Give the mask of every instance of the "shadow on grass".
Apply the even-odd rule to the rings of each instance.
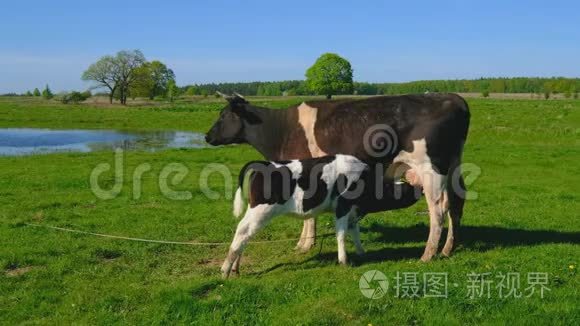
[[[456,250],[460,252],[462,248],[483,252],[491,249],[507,247],[565,243],[580,244],[580,232],[568,232],[541,230],[510,229],[506,228],[481,226],[462,226],[459,231],[459,246]],[[429,230],[428,226],[421,224],[410,227],[397,227],[374,224],[368,227],[361,227],[361,233],[371,233],[369,242],[377,243],[404,244],[417,242],[424,243],[427,239]],[[423,252],[424,246],[415,247],[385,248],[367,251],[364,256],[358,257],[353,253],[348,254],[352,264],[357,266],[372,262],[395,261],[410,259],[419,259]],[[303,268],[310,263],[316,262],[326,264],[336,263],[337,257],[336,251],[326,251],[312,256],[301,262],[297,263],[293,262],[277,264],[265,270],[252,274],[261,275],[283,267]],[[441,249],[446,237],[446,229],[442,234]],[[319,251],[318,247],[311,250]]]
[[[484,251],[498,247],[520,246],[541,244],[558,243],[569,243],[580,244],[580,232],[568,232],[541,230],[535,230],[513,229],[497,227],[479,226],[461,226],[458,233],[459,239],[459,244],[464,247],[476,250]],[[361,228],[361,232],[366,233],[378,233],[378,237],[372,237],[372,242],[393,243],[425,242],[428,236],[429,230],[428,225],[420,224],[411,227],[394,227],[376,224],[372,224],[370,227]],[[446,235],[446,230],[442,234],[442,242],[444,242]]]

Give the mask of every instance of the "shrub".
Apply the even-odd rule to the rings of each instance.
[[[48,100],[53,98],[54,96],[48,85],[47,84],[45,88],[42,92],[42,96],[43,98]]]
[[[488,90],[484,90],[483,92],[482,90],[482,96],[485,98],[489,97],[489,93],[490,94]]]
[[[90,96],[90,92],[82,92],[73,91],[73,92],[66,94],[62,95],[61,99],[60,99],[63,104],[67,104],[71,103],[76,104],[85,100],[89,98]]]

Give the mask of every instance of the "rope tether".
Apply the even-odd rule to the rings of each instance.
[[[121,236],[98,233],[79,230],[67,228],[48,225],[28,223],[23,224],[34,227],[38,227],[51,229],[60,231],[80,234],[89,235],[100,237],[109,238],[132,241],[152,243],[184,245],[205,246],[228,245],[231,243],[229,242],[189,242],[175,241],[159,240],[138,238]],[[294,239],[263,240],[261,241],[252,241],[249,243],[257,244],[296,241],[300,240],[302,238],[296,238]],[[316,238],[325,238],[329,236],[333,236],[334,234],[329,233],[314,237],[307,237],[303,239]]]

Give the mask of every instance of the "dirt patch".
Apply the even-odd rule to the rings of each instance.
[[[16,268],[10,269],[5,272],[6,276],[11,277],[17,277],[29,272],[35,268],[32,266],[25,266],[27,267]]]
[[[114,260],[122,256],[122,252],[115,250],[99,248],[94,251],[94,256],[97,258],[106,262],[109,262]]]
[[[35,213],[34,214],[32,218],[35,222],[39,222],[43,220],[44,218],[44,212],[42,211],[38,211]]]
[[[225,254],[223,257],[215,258],[203,258],[198,261],[197,264],[202,266],[215,267],[221,267],[224,261],[225,257]],[[254,261],[251,257],[247,257],[247,255],[243,255],[240,262],[241,266],[247,266],[252,265]]]
[[[223,259],[221,258],[213,258],[209,259],[207,258],[202,258],[196,263],[199,265],[211,267],[218,267],[222,265],[223,261]]]

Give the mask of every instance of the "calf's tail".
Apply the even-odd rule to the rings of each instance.
[[[238,187],[235,193],[233,205],[233,215],[238,218],[244,213],[244,209],[245,201],[243,197],[243,185],[245,177],[248,171],[251,170],[254,165],[259,164],[268,164],[268,162],[260,161],[251,161],[244,165],[240,171],[238,179]]]

